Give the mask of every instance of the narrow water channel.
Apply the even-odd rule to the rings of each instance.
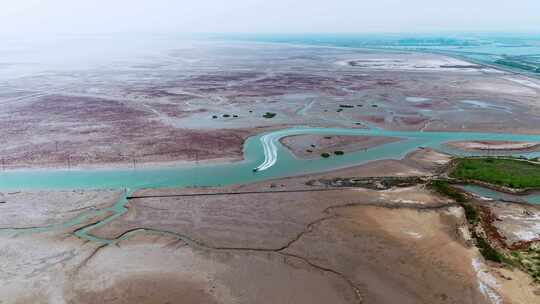
[[[480,186],[476,185],[463,185],[458,187],[468,192],[484,198],[495,200],[500,200],[512,202],[519,202],[533,204],[540,204],[540,193],[534,193],[526,195],[516,195],[500,192],[495,190]]]
[[[97,223],[76,230],[74,234],[82,239],[103,244],[111,244],[119,240],[99,238],[91,234],[91,230],[111,222],[126,213],[129,194],[138,189],[151,188],[201,186],[215,186],[255,182],[275,178],[332,170],[382,159],[401,159],[408,153],[422,147],[428,147],[448,153],[459,154],[456,150],[448,151],[444,143],[450,141],[479,140],[540,141],[540,135],[523,135],[457,132],[419,132],[387,131],[379,129],[369,129],[309,128],[299,127],[261,134],[248,139],[244,146],[244,161],[198,166],[184,166],[173,168],[86,170],[22,170],[8,171],[0,173],[0,190],[55,190],[78,189],[124,189],[124,193],[114,205],[103,209],[86,211],[74,218],[65,222],[45,227],[24,229],[3,229],[2,233],[19,234],[46,232],[79,226],[94,217],[102,217]],[[296,158],[278,142],[283,137],[303,134],[377,136],[400,137],[401,141],[386,144],[366,150],[339,156],[310,160]],[[468,186],[466,190],[490,197],[497,198],[484,190]],[[531,197],[531,202],[540,202],[540,195]],[[530,157],[538,157],[540,152],[526,154]]]
[[[428,147],[453,154],[461,154],[460,151],[450,150],[444,143],[450,141],[483,140],[522,141],[540,141],[540,135],[524,135],[496,133],[392,131],[376,129],[307,128],[298,127],[261,134],[248,139],[244,146],[244,160],[237,162],[157,168],[125,169],[20,170],[0,172],[0,191],[80,189],[129,189],[202,186],[217,186],[246,183],[331,170],[362,164],[371,161],[385,159],[401,159],[408,153],[420,147]],[[370,149],[324,159],[298,159],[279,143],[279,139],[288,136],[302,134],[338,135],[379,136],[399,137],[403,140],[378,146]],[[540,152],[517,154],[529,157],[540,157]]]

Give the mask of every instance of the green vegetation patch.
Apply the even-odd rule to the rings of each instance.
[[[448,182],[439,180],[433,180],[429,185],[433,190],[442,195],[450,198],[461,204],[464,209],[466,218],[471,225],[475,225],[479,223],[480,219],[477,211],[475,207],[468,202],[468,198],[459,190],[451,186]]]
[[[499,263],[501,263],[506,262],[506,258],[489,244],[485,239],[473,232],[473,236],[476,242],[476,244],[480,252],[485,259]]]
[[[326,153],[322,153],[321,156],[321,157],[325,158],[329,158],[330,156],[330,154],[325,152]]]
[[[265,118],[269,119],[273,118],[278,114],[270,112],[266,112],[263,116]]]
[[[533,63],[525,61],[521,61],[507,58],[508,59],[500,59],[495,61],[494,63],[500,65],[512,68],[529,71],[535,73],[540,73],[540,67]]]
[[[456,201],[457,202],[462,203],[467,201],[467,197],[460,191],[455,188],[450,186],[448,182],[439,180],[433,180],[429,185],[433,190],[442,195],[450,198]]]
[[[473,225],[479,224],[480,220],[478,213],[476,209],[473,205],[463,202],[465,203],[461,203],[461,205],[464,209],[466,218],[469,223]]]
[[[533,278],[537,283],[540,282],[540,249],[531,247],[530,249],[519,251],[513,251],[511,255],[513,259],[517,261]]]
[[[500,251],[493,247],[482,235],[478,234],[475,228],[480,225],[480,216],[475,206],[469,202],[467,198],[462,192],[451,186],[448,182],[439,180],[433,180],[429,185],[431,189],[458,202],[464,209],[466,218],[471,227],[472,237],[482,256],[487,260],[507,265],[511,267],[519,267],[529,273],[535,281],[540,283],[540,249],[538,247],[524,250],[510,251],[510,255],[505,251]]]
[[[497,185],[520,189],[527,188],[540,188],[540,165],[524,161],[509,159],[485,158],[464,158],[456,160],[456,164],[454,168],[450,173],[451,177],[467,180],[477,180]]]
[[[334,154],[339,156],[344,155],[344,151],[338,150],[333,152],[335,153]]]

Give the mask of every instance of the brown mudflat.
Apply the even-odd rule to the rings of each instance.
[[[450,161],[449,156],[422,148],[399,160],[382,160],[325,173],[219,188],[137,190],[125,214],[89,231],[90,235],[111,241],[109,245],[76,237],[75,230],[101,221],[112,213],[92,216],[72,228],[59,225],[90,210],[111,206],[121,193],[117,191],[39,192],[4,193],[0,195],[0,242],[0,303],[149,303],[299,304],[400,303],[540,303],[538,287],[525,273],[486,263],[471,242],[463,210],[450,200],[434,194],[422,184],[379,188],[329,186],[320,180],[424,177],[435,175]],[[294,126],[364,128],[369,125],[391,130],[436,131],[480,131],[540,134],[539,81],[435,54],[392,53],[306,46],[242,44],[234,45],[196,44],[166,52],[159,62],[133,63],[126,59],[114,69],[47,71],[47,76],[15,78],[2,88],[0,115],[3,144],[0,149],[3,170],[18,168],[133,167],[197,161],[241,160],[245,139],[265,131]],[[367,149],[396,140],[385,138],[333,136],[329,138],[299,135],[282,140],[300,158],[310,146],[314,153]],[[493,212],[503,220],[496,225],[510,242],[529,238],[537,212],[497,205]],[[266,112],[277,114],[272,118],[263,117]],[[251,59],[246,61],[245,47]]]
[[[0,147],[0,155],[6,168],[19,168],[141,166],[145,164],[168,163],[202,160],[237,160],[242,158],[242,144],[247,137],[269,129],[303,125],[326,127],[364,128],[369,124],[386,129],[399,130],[508,132],[534,134],[540,133],[539,105],[540,85],[537,80],[484,67],[472,68],[465,62],[440,55],[377,52],[307,46],[275,45],[269,53],[268,46],[247,43],[233,46],[194,42],[166,52],[153,63],[130,62],[128,57],[114,69],[95,68],[54,71],[48,69],[46,77],[40,74],[12,80],[2,88],[0,116],[0,126],[5,144]],[[482,108],[462,101],[475,100],[489,105]],[[249,48],[251,60],[246,60],[242,48]],[[263,118],[265,112],[277,113],[273,119]],[[184,61],[185,55],[194,60],[187,66]],[[272,71],[268,71],[268,62],[273,62]],[[148,80],[149,73],[159,79]],[[50,86],[62,89],[48,90]],[[352,65],[347,62],[365,63]]]
[[[126,304],[130,303],[147,304],[176,304],[187,303],[216,304],[221,302],[205,291],[206,286],[197,284],[187,280],[183,280],[173,275],[159,275],[144,275],[140,276],[134,275],[126,279],[115,282],[112,286],[108,287],[103,290],[94,290],[77,292],[75,297],[67,303],[80,304],[106,303],[115,304]]]
[[[365,150],[385,144],[399,141],[399,138],[383,137],[355,136],[332,136],[310,135],[296,135],[283,138],[281,141],[287,148],[291,150],[296,157],[313,159],[316,158],[320,158],[320,154],[323,153],[335,154],[336,151],[341,151],[347,153]]]

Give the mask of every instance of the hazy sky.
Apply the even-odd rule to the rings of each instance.
[[[189,0],[4,0],[0,0],[0,33],[93,33],[116,32],[299,32],[425,32],[460,30],[501,31],[540,31],[540,0]]]

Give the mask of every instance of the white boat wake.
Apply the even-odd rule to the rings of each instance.
[[[260,138],[263,148],[265,158],[264,162],[254,169],[255,172],[263,171],[268,169],[274,165],[277,161],[277,150],[276,140],[280,137],[275,134],[267,134]]]
[[[366,132],[373,131],[372,129],[368,130],[360,129],[347,129],[349,130],[327,128],[329,129],[306,127],[302,127],[298,128],[294,128],[285,130],[277,131],[261,136],[260,139],[264,155],[264,161],[252,170],[255,172],[265,171],[275,165],[278,159],[278,143],[281,138],[288,136],[304,134],[320,134],[327,135],[332,134],[355,135],[362,135]]]
[[[264,157],[264,161],[251,170],[254,172],[266,171],[277,164],[280,145],[279,141],[282,137],[304,134],[337,135],[372,136],[379,136],[398,137],[407,139],[414,139],[418,141],[418,146],[427,146],[436,147],[441,142],[446,142],[458,139],[460,140],[471,139],[496,140],[511,139],[515,141],[539,141],[538,135],[524,135],[489,133],[429,132],[388,131],[377,128],[359,129],[325,128],[301,127],[277,131],[262,135],[259,139]],[[530,157],[537,155],[533,153],[528,156]]]
[[[264,156],[264,161],[260,165],[253,169],[254,172],[264,171],[270,168],[276,164],[278,159],[278,143],[281,138],[288,136],[304,134],[319,133],[327,134],[328,130],[326,133],[320,131],[326,131],[322,129],[312,128],[303,128],[296,128],[285,130],[277,131],[261,136],[260,139],[263,150]]]

